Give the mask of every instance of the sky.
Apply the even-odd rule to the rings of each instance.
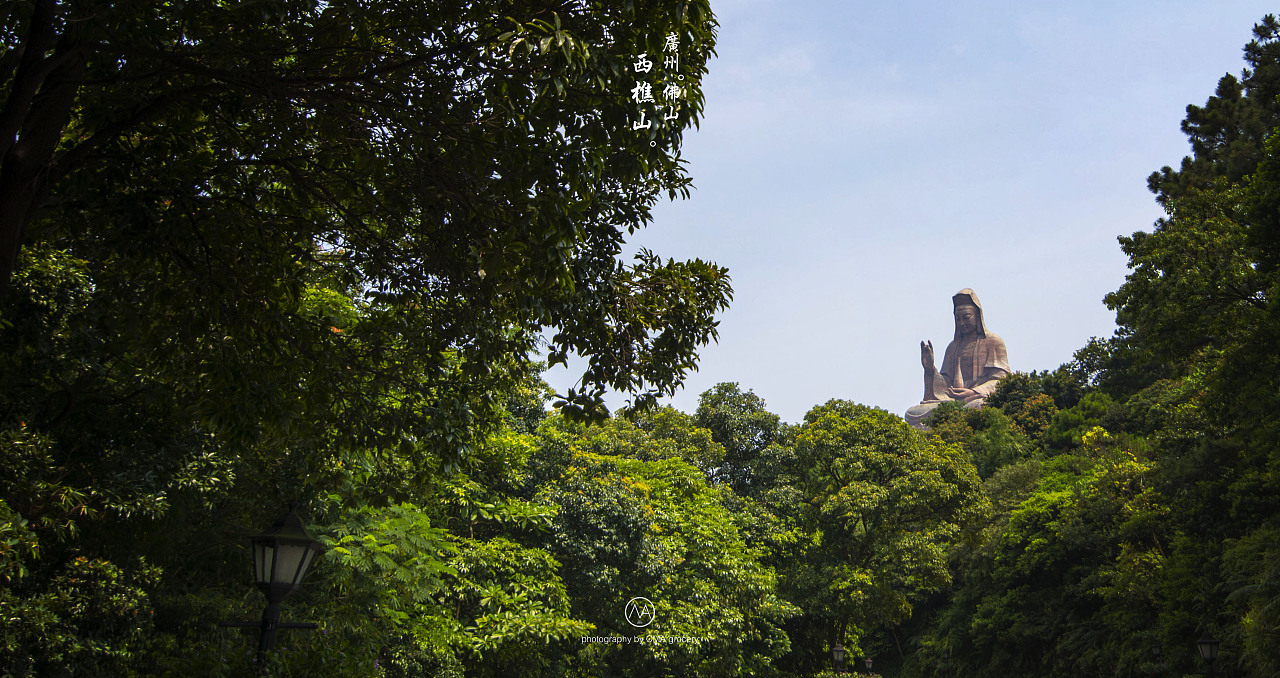
[[[720,315],[719,341],[700,350],[699,369],[666,404],[693,413],[701,393],[723,381],[754,391],[785,421],[796,423],[814,406],[836,397],[903,413],[924,395],[919,341],[930,339],[939,358],[953,334],[951,295],[971,287],[982,301],[987,328],[1005,340],[1012,368],[1021,371],[1055,369],[1092,338],[1110,336],[1116,325],[1102,298],[1122,285],[1129,269],[1116,237],[1151,228],[1163,213],[1146,186],[1147,175],[1165,165],[1177,166],[1190,149],[1180,127],[1187,104],[1203,104],[1223,75],[1243,70],[1242,50],[1257,20],[1280,7],[1259,2],[905,2],[711,0],[720,25],[715,57],[702,83],[706,102],[701,128],[685,132],[683,152],[696,188],[689,199],[658,205],[653,224],[629,240],[628,252],[647,247],[665,258],[710,260],[729,269],[734,291],[732,305]],[[573,386],[581,362],[543,375],[558,392]]]

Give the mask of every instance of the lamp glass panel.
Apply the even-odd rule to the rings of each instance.
[[[308,544],[306,553],[297,578],[297,583],[300,584],[305,577],[314,558],[318,551],[319,550],[313,546],[315,545]]]
[[[275,572],[271,583],[294,585],[300,582],[300,566],[305,562],[309,564],[309,544],[300,544],[280,543],[278,547],[279,553]]]
[[[272,578],[272,568],[275,557],[275,549],[273,543],[266,541],[257,541],[253,543],[254,559],[254,571],[255,581],[263,584],[270,583]]]

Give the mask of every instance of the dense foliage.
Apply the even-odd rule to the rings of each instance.
[[[1203,669],[1193,641],[1207,633],[1221,641],[1216,668],[1241,677],[1280,674],[1277,571],[1280,530],[1280,448],[1275,414],[1280,403],[1280,321],[1275,300],[1280,299],[1280,134],[1280,21],[1269,15],[1256,26],[1242,77],[1224,76],[1205,106],[1189,106],[1183,126],[1194,152],[1177,171],[1167,167],[1152,175],[1149,184],[1168,213],[1152,230],[1119,239],[1132,269],[1125,283],[1105,301],[1117,313],[1118,333],[1081,349],[1072,363],[1051,374],[1013,375],[992,400],[1000,412],[941,411],[932,430],[969,450],[983,474],[994,509],[982,544],[953,552],[956,586],[915,625],[919,647],[904,664],[903,676],[962,675],[975,676],[1180,675]]]
[[[726,270],[701,261],[674,262],[644,251],[633,263],[617,260],[624,236],[647,223],[655,200],[687,192],[679,139],[703,108],[699,82],[714,48],[716,23],[706,2],[415,2],[121,3],[35,0],[0,5],[0,473],[0,666],[16,675],[215,673],[240,637],[212,629],[222,619],[254,619],[262,609],[246,587],[246,540],[296,500],[330,548],[290,613],[324,622],[326,643],[297,630],[283,636],[313,650],[314,672],[367,674],[375,664],[446,667],[509,656],[582,632],[550,554],[496,528],[549,529],[552,510],[504,489],[505,476],[489,471],[505,428],[527,431],[544,412],[533,359],[540,348],[555,362],[573,350],[588,360],[580,387],[560,398],[566,417],[603,419],[602,390],[627,390],[640,411],[674,389],[716,331],[715,315],[731,296]],[[655,81],[685,76],[674,118],[648,130],[633,129],[636,55],[661,55],[670,37],[680,51],[679,75],[659,58]]]
[[[1186,115],[1193,156],[1149,178],[1167,217],[1120,242],[1133,271],[1106,303],[1118,313],[1117,335],[1092,342],[1057,371],[1010,375],[980,411],[944,404],[921,433],[886,411],[832,399],[790,426],[737,384],[717,384],[690,415],[653,405],[691,370],[731,293],[725,270],[700,261],[617,260],[624,235],[646,224],[657,195],[684,193],[679,134],[701,113],[700,85],[717,27],[705,1],[625,1],[137,3],[34,0],[0,8],[0,630],[0,675],[649,676],[823,676],[837,644],[891,676],[1174,676],[1199,669],[1193,641],[1208,632],[1222,641],[1218,667],[1250,678],[1280,675],[1280,356],[1280,20],[1265,16],[1245,50],[1248,69]],[[247,539],[295,500],[326,550],[286,608],[286,620],[317,620],[321,631],[282,631],[276,653],[257,657],[253,637],[215,624],[258,617],[263,598],[248,585]],[[685,93],[673,125],[633,128],[636,56],[662,54],[669,35],[678,43]],[[556,397],[539,379],[538,347],[556,364],[575,351],[588,359],[580,387]],[[609,418],[600,397],[606,387],[634,394],[628,418]],[[641,625],[628,613],[638,598],[651,604]]]

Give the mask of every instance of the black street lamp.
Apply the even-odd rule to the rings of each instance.
[[[871,658],[866,658],[864,662],[868,674],[872,672],[872,666],[873,662]]]
[[[843,673],[843,666],[846,656],[846,650],[838,641],[832,650],[833,662],[837,673]]]
[[[1213,665],[1217,657],[1219,641],[1213,638],[1206,630],[1200,639],[1196,641],[1197,648],[1201,657],[1206,663],[1208,667],[1206,671],[1206,675],[1214,675]]]
[[[220,622],[221,627],[259,627],[259,656],[263,657],[274,645],[276,631],[282,629],[316,629],[317,623],[280,623],[280,605],[284,598],[299,588],[314,558],[321,550],[320,543],[308,534],[296,512],[296,505],[291,505],[289,513],[282,517],[267,531],[252,538],[253,569],[255,582],[267,598],[268,603],[260,622]]]

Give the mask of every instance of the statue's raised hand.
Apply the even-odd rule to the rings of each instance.
[[[931,341],[922,341],[920,345],[921,347],[921,351],[922,365],[926,371],[931,371],[935,370],[935,365],[934,352]]]

